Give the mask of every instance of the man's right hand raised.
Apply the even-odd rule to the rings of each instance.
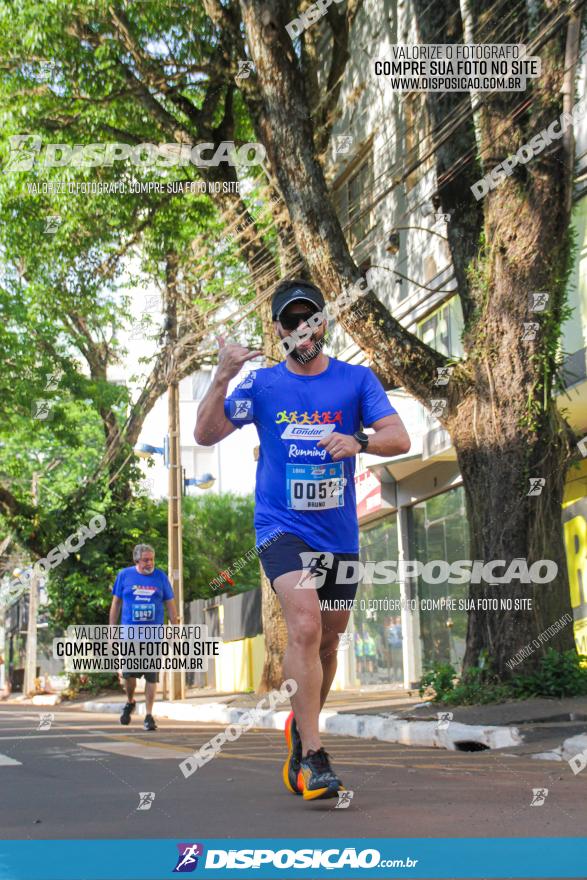
[[[218,337],[219,354],[217,376],[220,379],[228,381],[238,375],[243,366],[247,361],[263,355],[263,352],[258,350],[251,351],[244,346],[237,343],[227,342],[224,337]]]
[[[237,343],[228,342],[222,337],[217,338],[219,349],[218,367],[212,382],[198,407],[197,423],[194,432],[194,438],[199,445],[210,446],[222,440],[234,431],[236,427],[225,415],[224,404],[228,383],[238,374],[245,363],[249,360],[264,354],[260,351],[252,351]]]

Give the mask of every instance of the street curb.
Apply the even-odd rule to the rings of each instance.
[[[481,725],[469,725],[453,721],[447,722],[445,728],[440,721],[406,721],[397,716],[357,715],[321,712],[319,729],[323,732],[415,746],[459,750],[469,744],[473,743],[488,749],[495,749],[520,745],[522,738],[517,727]]]
[[[570,759],[581,753],[587,753],[587,734],[579,734],[564,740],[560,746],[547,752],[533,754],[531,757],[535,759],[557,761],[565,761],[569,763]]]
[[[325,709],[319,715],[319,731],[325,733],[416,746],[454,750],[462,749],[465,744],[476,744],[482,748],[495,749],[519,745],[522,741],[518,728],[511,726],[469,725],[453,721],[449,721],[446,728],[439,728],[439,721],[407,721],[392,715],[387,716],[344,714]],[[249,714],[252,708],[241,708],[215,703],[196,705],[161,701],[154,704],[153,714],[160,718],[214,724],[238,724],[243,715]],[[254,726],[282,730],[290,710],[281,711],[261,710]],[[89,701],[82,704],[84,711],[120,714],[123,704]],[[137,715],[145,715],[144,704],[137,704]]]

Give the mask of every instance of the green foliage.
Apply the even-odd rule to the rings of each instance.
[[[430,688],[434,693],[434,699],[437,701],[443,701],[445,696],[453,691],[454,687],[454,681],[457,676],[455,668],[449,663],[434,663],[431,668],[424,673],[421,678],[420,696],[425,696]]]
[[[186,570],[184,585],[186,601],[197,598],[209,597],[222,592],[243,592],[260,585],[259,559],[257,555],[251,552],[255,546],[255,534],[253,526],[254,503],[252,496],[239,496],[228,492],[219,495],[208,494],[184,499],[184,563]],[[236,586],[226,584],[225,589],[214,590],[210,583],[221,571],[233,568],[231,577]],[[238,571],[233,570],[238,561]]]
[[[432,696],[434,702],[450,705],[470,705],[483,704],[511,699],[513,694],[509,686],[490,673],[486,668],[474,667],[467,669],[460,678],[451,664],[436,664],[422,678],[422,682],[420,690],[421,695]]]
[[[544,696],[557,698],[587,695],[587,657],[581,656],[574,651],[559,652],[550,647],[542,659],[538,670],[529,674],[515,676],[512,683],[515,695],[521,697]]]
[[[131,403],[129,391],[108,378],[127,358],[122,336],[133,318],[132,297],[166,287],[170,262],[176,262],[180,282],[178,320],[188,313],[193,327],[228,295],[239,305],[251,301],[255,294],[237,241],[225,249],[227,216],[218,197],[207,192],[128,192],[135,183],[181,184],[202,179],[200,170],[191,164],[156,169],[119,162],[91,167],[75,162],[56,168],[44,166],[41,155],[30,170],[6,170],[13,135],[22,135],[68,146],[120,142],[131,144],[175,142],[181,128],[184,142],[207,142],[220,124],[237,144],[256,140],[244,102],[218,75],[217,33],[201,4],[119,4],[115,14],[125,26],[113,27],[114,7],[102,0],[50,0],[41,6],[28,0],[0,4],[0,53],[5,63],[0,83],[0,162],[7,173],[0,175],[0,341],[0,397],[11,400],[0,427],[0,482],[14,498],[0,506],[1,525],[33,560],[99,511],[106,514],[114,499],[115,507],[138,472],[127,447],[96,477],[95,473],[106,452],[105,431],[123,434]],[[168,76],[176,100],[144,83],[123,32],[146,53],[157,81]],[[243,318],[237,307],[238,333],[259,348],[260,326],[257,314]],[[51,417],[43,422],[30,414],[39,400],[51,401]],[[266,199],[261,184],[247,187],[249,207]],[[32,471],[40,475],[39,507],[31,504]],[[259,225],[271,246],[269,220],[262,216]],[[75,191],[76,185],[103,186],[100,193]],[[228,174],[240,179],[257,173],[241,168]],[[151,325],[144,336],[152,341],[162,329]],[[61,374],[57,385],[47,389],[48,374]],[[127,187],[125,196],[103,188],[112,185]],[[152,365],[152,351],[146,351],[142,364]],[[129,386],[140,387],[141,379],[129,376]],[[107,579],[107,569],[87,583]],[[208,266],[194,243],[202,242]],[[177,109],[192,102],[192,115]],[[59,220],[48,233],[47,218]],[[82,589],[72,580],[74,597]]]
[[[75,673],[70,673],[68,677],[69,681],[68,688],[61,694],[65,699],[73,700],[82,693],[89,696],[98,694],[103,691],[122,690],[116,673],[91,674],[87,675]]]
[[[575,651],[559,652],[550,648],[542,658],[536,670],[528,674],[517,673],[508,681],[500,680],[487,665],[469,668],[459,677],[454,667],[446,663],[435,663],[421,678],[420,696],[429,696],[437,703],[456,705],[472,705],[535,697],[554,697],[558,698],[578,696],[587,694],[587,657],[578,655]]]
[[[511,695],[509,687],[488,671],[477,667],[468,669],[456,684],[452,692],[446,696],[444,702],[455,704],[469,705],[499,702],[509,699]]]

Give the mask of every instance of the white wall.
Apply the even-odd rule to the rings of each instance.
[[[254,448],[258,443],[256,429],[250,425],[236,431],[220,443],[212,447],[204,447],[196,444],[193,436],[199,402],[192,397],[192,377],[188,377],[180,382],[180,426],[181,456],[186,478],[197,477],[210,472],[216,479],[211,489],[203,490],[193,487],[188,488],[188,494],[199,495],[202,491],[223,492],[233,492],[239,494],[248,494],[254,491],[256,464],[253,455]],[[162,447],[167,431],[167,394],[163,394],[145,421],[139,442]],[[142,460],[141,465],[147,481],[152,481],[148,492],[154,497],[166,497],[168,475],[161,456],[152,456],[152,467]],[[243,377],[239,376],[229,387],[229,391]]]
[[[414,331],[414,321],[421,318],[456,290],[446,235],[446,223],[436,216],[432,200],[436,187],[434,164],[430,159],[405,181],[399,182],[407,169],[406,125],[408,120],[406,96],[390,89],[389,77],[375,77],[373,65],[375,59],[390,59],[390,44],[401,42],[418,42],[412,11],[409,4],[378,0],[367,0],[357,16],[353,30],[350,59],[343,80],[340,104],[342,112],[334,127],[326,168],[328,183],[335,191],[347,173],[352,176],[354,170],[352,166],[372,137],[373,176],[372,225],[363,242],[353,249],[355,258],[360,263],[368,254],[374,267],[375,293],[403,325]],[[411,141],[426,148],[425,113],[417,112]],[[338,328],[332,334],[332,349],[337,355],[353,347],[350,338]],[[337,138],[345,135],[353,136],[352,150],[344,156],[336,153]],[[399,252],[393,254],[388,251],[389,235],[395,228],[400,234]]]

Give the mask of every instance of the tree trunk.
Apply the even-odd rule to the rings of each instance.
[[[469,267],[477,255],[483,224],[483,203],[471,197],[470,187],[479,178],[478,163],[466,159],[477,154],[477,148],[471,98],[469,94],[460,92],[425,92],[424,96],[431,129],[431,137],[435,147],[434,155],[437,187],[432,199],[438,211],[449,215],[447,235],[458,292],[465,322],[473,316],[474,304],[469,295]],[[420,44],[431,44],[467,42],[460,13],[460,0],[414,0]],[[455,114],[461,112],[465,111],[464,120],[455,128],[452,121]]]
[[[561,517],[565,476],[570,456],[572,432],[556,408],[555,395],[559,343],[570,261],[569,226],[573,170],[572,139],[563,138],[515,169],[513,175],[487,194],[483,203],[485,244],[479,250],[470,290],[476,308],[466,325],[465,346],[473,382],[471,393],[462,399],[449,422],[465,487],[472,542],[472,559],[499,560],[523,559],[529,566],[541,559],[555,562],[559,573],[546,584],[523,583],[518,579],[499,587],[471,584],[472,599],[498,595],[513,600],[514,609],[501,611],[470,610],[465,667],[475,664],[484,649],[501,677],[508,677],[507,661],[527,645],[534,650],[524,662],[524,672],[534,669],[547,649],[572,650],[574,643],[572,626],[566,626],[554,637],[540,635],[571,609]],[[510,41],[528,44],[528,55],[541,54],[542,75],[528,87],[533,102],[530,114],[520,111],[520,96],[510,92],[484,94],[478,118],[484,173],[517,150],[559,116],[572,85],[578,48],[575,19],[562,20],[540,44],[531,44],[528,35],[532,32],[524,0],[516,0],[516,26]],[[481,42],[484,17],[491,7],[488,0],[470,3],[475,42]],[[534,292],[545,292],[548,297],[544,310],[536,311],[532,301]],[[531,599],[530,609],[515,608],[516,600]],[[545,481],[533,489],[541,494],[529,494],[534,479]]]
[[[524,662],[525,671],[535,667],[547,648],[572,649],[573,627],[566,626],[558,635],[543,642],[532,641],[571,609],[561,519],[565,475],[570,457],[572,431],[557,410],[553,394],[568,255],[564,186],[554,168],[544,167],[540,178],[533,178],[531,199],[514,180],[489,195],[485,206],[486,228],[493,247],[477,261],[487,288],[483,289],[478,279],[471,290],[477,302],[484,300],[479,316],[469,330],[467,368],[474,380],[468,394],[453,408],[447,422],[456,451],[465,490],[471,536],[471,558],[486,561],[524,559],[529,567],[538,560],[551,560],[559,567],[555,579],[544,585],[524,583],[518,579],[498,587],[471,584],[470,596],[475,599],[490,597],[513,599],[514,609],[501,611],[471,608],[464,666],[476,665],[481,650],[486,650],[500,676],[507,676],[507,662],[524,646],[533,644],[534,651]],[[532,291],[547,291],[549,299],[545,312],[531,311]],[[515,608],[516,599],[531,599],[531,608]]]
[[[519,578],[494,586],[484,583],[470,585],[469,596],[478,605],[469,610],[467,640],[464,667],[477,665],[481,652],[486,652],[492,668],[503,679],[511,672],[507,664],[524,646],[532,646],[532,655],[524,662],[524,671],[532,669],[548,647],[570,651],[574,643],[572,626],[566,626],[555,636],[537,642],[537,637],[566,613],[571,613],[564,542],[559,524],[564,484],[565,460],[569,448],[564,436],[554,424],[531,443],[525,438],[513,438],[498,449],[482,429],[479,445],[462,448],[457,439],[458,460],[464,484],[471,541],[470,558],[474,560],[504,560],[506,570],[513,559],[523,560],[529,568],[540,559],[553,561],[559,569],[556,577],[548,583],[525,583]],[[546,482],[541,495],[528,495],[532,478],[541,476]],[[498,609],[477,607],[482,599],[496,599]],[[502,568],[495,570],[498,577],[503,574]]]
[[[287,630],[279,601],[260,564],[261,587],[262,593],[262,616],[265,645],[265,654],[264,665],[261,679],[258,689],[259,694],[265,693],[271,690],[279,688],[283,681],[282,662],[287,643]]]
[[[261,5],[249,0],[239,0],[251,56],[255,64],[260,101],[255,104],[256,126],[290,215],[292,229],[299,252],[306,261],[314,280],[320,284],[327,299],[333,299],[346,287],[363,277],[352,258],[329,194],[323,172],[316,155],[308,105],[295,54],[285,28],[288,18],[288,10],[282,0],[266,0]],[[387,378],[406,377],[406,387],[426,402],[435,395],[429,386],[437,377],[436,369],[446,363],[444,356],[428,347],[415,335],[404,329],[372,292],[360,297],[361,308],[350,308],[342,313],[341,322],[352,338],[366,353],[379,372]]]

